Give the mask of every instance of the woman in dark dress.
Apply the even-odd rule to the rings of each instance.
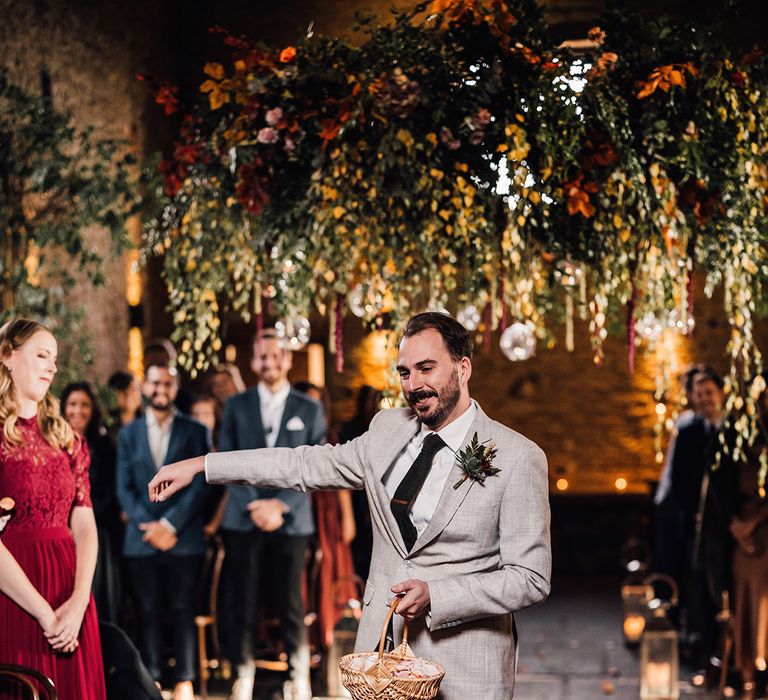
[[[120,586],[119,556],[123,527],[120,518],[120,508],[116,494],[116,450],[114,442],[103,424],[100,406],[91,385],[85,381],[67,385],[62,393],[61,400],[62,411],[66,420],[77,433],[86,439],[91,458],[89,474],[93,507],[98,532],[99,550],[93,585],[93,591],[99,618],[116,624],[119,622],[121,593]]]
[[[22,664],[43,673],[55,683],[60,700],[105,700],[105,687],[98,624],[91,586],[97,555],[97,532],[89,495],[87,445],[60,415],[58,402],[48,391],[56,370],[57,342],[51,333],[34,321],[19,318],[0,327],[0,494],[15,499],[15,512],[0,535],[0,663]],[[0,699],[21,698],[22,687],[0,686]]]

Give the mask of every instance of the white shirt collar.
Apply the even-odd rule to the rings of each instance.
[[[148,427],[154,428],[163,431],[169,430],[178,412],[177,408],[172,404],[169,417],[161,426],[158,422],[154,412],[150,409],[146,409],[146,420]]]
[[[257,389],[262,406],[263,405],[279,405],[285,402],[290,392],[291,387],[290,383],[286,381],[284,385],[276,392],[273,393],[263,382],[258,382]]]
[[[464,445],[465,438],[478,411],[478,404],[472,399],[471,404],[463,414],[437,432],[449,448],[455,453],[459,451]],[[435,432],[422,423],[420,434],[422,441],[427,434]]]

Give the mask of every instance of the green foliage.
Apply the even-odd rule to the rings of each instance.
[[[2,243],[0,262],[0,322],[17,315],[31,316],[49,325],[61,339],[71,338],[70,348],[80,345],[80,358],[88,359],[87,345],[79,326],[84,310],[70,308],[66,293],[73,285],[78,274],[85,274],[94,285],[104,284],[100,255],[88,243],[83,233],[84,228],[96,225],[110,241],[112,250],[119,253],[126,244],[125,218],[138,211],[139,200],[136,185],[136,158],[124,143],[114,140],[96,140],[90,128],[77,130],[69,115],[57,111],[48,99],[31,94],[8,80],[4,71],[0,70],[0,236]]]

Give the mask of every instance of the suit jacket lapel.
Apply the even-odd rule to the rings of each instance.
[[[179,419],[178,414],[174,418],[168,445],[167,453],[164,457],[164,464],[168,464],[174,462],[179,447],[183,442],[182,437],[185,427]]]
[[[414,418],[410,419],[400,434],[400,439],[392,441],[388,450],[383,454],[382,459],[374,465],[374,481],[375,497],[374,502],[379,509],[381,516],[390,538],[404,557],[408,554],[398,525],[393,516],[390,507],[390,499],[384,485],[383,479],[389,469],[402,451],[420,428],[418,421]]]
[[[247,392],[248,411],[246,420],[247,424],[247,433],[250,439],[240,445],[240,449],[254,449],[266,447],[266,439],[260,407],[260,399],[258,389],[255,388]]]
[[[297,408],[297,400],[292,390],[286,398],[279,428],[276,438],[275,446],[290,445],[290,441],[287,441],[286,426],[287,422],[296,414]]]
[[[139,433],[139,444],[141,463],[148,466],[148,473],[151,469],[152,476],[157,471],[152,454],[149,442],[148,433],[148,428],[145,415],[136,420],[135,425]]]
[[[456,459],[445,483],[436,509],[430,522],[416,541],[411,551],[411,555],[425,546],[442,532],[451,520],[474,484],[474,480],[468,479],[464,480],[458,488],[454,490],[454,485],[462,478],[463,472]],[[478,411],[464,439],[461,449],[463,450],[470,442],[476,431],[482,443],[482,422],[488,419],[478,405]]]

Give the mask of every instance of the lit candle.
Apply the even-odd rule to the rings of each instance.
[[[646,667],[645,672],[648,688],[651,694],[665,694],[669,692],[671,687],[671,665],[667,662],[649,662]]]
[[[627,641],[633,643],[639,641],[645,628],[645,619],[642,615],[636,614],[627,614],[623,624],[624,634]]]

